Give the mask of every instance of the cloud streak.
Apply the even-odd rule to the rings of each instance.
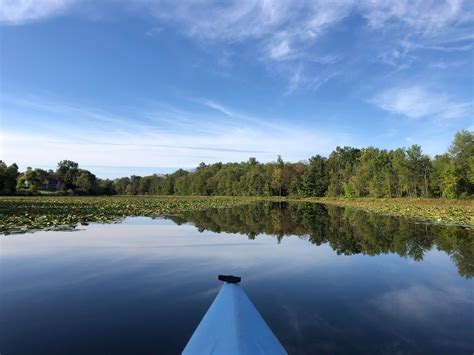
[[[217,111],[223,113],[228,116],[232,116],[233,115],[231,111],[220,104],[214,101],[210,100],[204,100],[202,103],[208,107]]]
[[[74,4],[75,0],[0,0],[0,23],[12,25],[17,25],[45,19],[62,14]]]
[[[169,107],[165,110],[155,109],[152,118],[146,110],[135,109],[135,119],[121,120],[122,115],[101,110],[101,116],[99,121],[95,118],[96,108],[84,107],[40,99],[43,104],[37,105],[28,100],[13,100],[4,105],[0,159],[9,162],[16,162],[23,168],[30,165],[53,166],[62,159],[72,159],[84,165],[109,166],[156,166],[161,168],[194,167],[202,161],[206,163],[236,161],[246,161],[251,155],[264,162],[274,160],[278,154],[283,154],[285,159],[293,161],[305,159],[314,154],[327,154],[333,149],[335,144],[351,144],[351,138],[346,134],[323,129],[309,130],[307,126],[301,128],[295,123],[289,124],[275,121],[272,117],[262,117],[241,113],[237,110],[228,108],[213,100],[203,100],[201,107],[215,106],[223,109],[213,110],[208,114]],[[21,122],[27,130],[19,128],[16,122]],[[196,130],[196,126],[202,126],[203,130]]]
[[[430,117],[438,117],[448,119],[465,117],[468,113],[470,108],[472,108],[472,103],[468,102],[460,102],[456,101],[448,95],[444,93],[433,92],[422,86],[415,85],[415,86],[391,88],[375,96],[372,102],[383,110],[396,114],[403,115],[415,119]]]
[[[106,141],[98,142],[99,141],[83,140],[74,142],[68,141],[48,141],[48,143],[56,144],[61,145],[76,145],[80,146],[85,145],[96,145],[102,147],[112,146],[123,147],[129,147],[152,148],[171,148],[198,151],[224,152],[237,153],[247,153],[251,154],[260,153],[266,153],[265,151],[261,151],[240,149],[229,148],[215,147],[209,146],[209,147],[177,145],[150,144],[124,143],[115,143]]]

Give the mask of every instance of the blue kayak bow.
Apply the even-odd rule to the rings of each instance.
[[[285,350],[243,290],[238,284],[242,278],[231,275],[219,275],[218,279],[225,282],[212,304],[203,318],[183,351],[184,355],[205,354],[224,354],[228,355],[239,354],[288,354]]]

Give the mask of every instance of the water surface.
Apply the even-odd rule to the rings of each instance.
[[[81,354],[180,353],[218,291],[217,273],[230,273],[243,276],[242,286],[289,353],[297,354],[372,353],[473,353],[474,308],[474,246],[472,232],[465,228],[415,223],[411,220],[377,216],[357,211],[313,204],[265,204],[189,213],[162,219],[128,218],[120,224],[92,224],[73,232],[40,232],[0,237],[0,354]]]

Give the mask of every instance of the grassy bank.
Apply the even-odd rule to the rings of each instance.
[[[261,201],[277,201],[321,203],[360,209],[371,212],[444,223],[474,226],[474,200],[413,199],[373,199],[365,198],[353,199],[331,198],[305,198],[301,199],[281,198],[223,197],[208,197],[188,196],[184,197],[166,196],[112,196],[90,197],[68,196],[42,196],[40,197],[0,197],[0,233],[12,233],[38,229],[73,229],[79,224],[86,224],[90,222],[108,222],[120,219],[127,216],[148,216],[152,217],[189,211],[203,210],[211,208],[226,208]]]

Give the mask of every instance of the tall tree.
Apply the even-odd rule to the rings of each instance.
[[[456,134],[453,142],[448,151],[448,152],[454,161],[458,183],[456,190],[458,194],[464,194],[466,195],[474,193],[474,184],[470,182],[469,175],[470,168],[469,163],[470,158],[474,156],[474,132],[465,130],[464,129]]]
[[[432,164],[431,160],[428,155],[423,155],[420,160],[420,168],[422,176],[423,184],[423,188],[422,193],[423,197],[429,197],[430,195],[429,184],[430,186],[429,178],[431,174],[432,168]]]
[[[283,175],[284,164],[283,160],[279,154],[277,160],[277,161],[274,167],[274,169],[272,175],[271,187],[275,190],[277,191],[278,196],[282,196],[284,185],[283,187],[284,182]]]
[[[121,195],[126,193],[128,185],[130,184],[130,178],[126,177],[124,177],[114,180],[113,184],[116,195],[117,194]]]
[[[44,170],[40,169],[33,169],[29,166],[26,171],[20,177],[17,181],[17,185],[16,187],[17,191],[24,191],[26,190],[31,193],[37,193],[41,186],[43,181],[44,175],[43,177]]]
[[[56,171],[60,178],[64,189],[74,189],[74,183],[77,176],[79,172],[78,163],[68,160],[63,160],[58,163],[57,171]]]
[[[16,190],[17,177],[19,176],[18,167],[15,163],[8,166],[2,161],[0,159],[0,195],[13,195]]]
[[[329,185],[327,194],[330,196],[339,196],[344,194],[343,186],[348,183],[353,174],[354,168],[360,155],[360,149],[349,147],[337,147],[336,150],[331,153],[328,160],[329,174]]]
[[[77,172],[74,183],[75,191],[81,194],[95,194],[97,191],[97,180],[96,176],[87,170],[82,170],[82,169]]]
[[[329,179],[327,165],[327,159],[318,155],[317,155],[310,158],[308,167],[304,173],[302,181],[303,186],[302,190],[306,196],[324,196],[327,191],[329,183]]]
[[[468,177],[469,183],[474,185],[474,156],[473,154],[470,158],[469,156],[468,163],[469,168],[468,171]]]
[[[444,178],[443,180],[444,173],[450,164],[451,160],[450,156],[447,153],[442,155],[436,155],[432,162],[432,168],[430,174],[430,189],[433,196],[438,197],[444,196],[445,187],[444,186]]]
[[[408,193],[409,187],[409,173],[407,165],[405,149],[399,148],[391,152],[391,162],[394,173],[397,181],[395,187],[397,197],[401,197]]]
[[[406,162],[408,171],[409,189],[409,196],[415,197],[419,195],[421,191],[422,171],[421,163],[422,157],[422,153],[420,145],[413,145],[406,150],[407,156],[407,160]]]
[[[449,164],[443,172],[442,174],[443,184],[443,196],[450,198],[456,198],[458,195],[459,175],[454,161],[451,160]]]
[[[97,184],[97,194],[100,195],[112,195],[116,194],[114,187],[113,181],[112,181],[108,179],[98,179]]]

